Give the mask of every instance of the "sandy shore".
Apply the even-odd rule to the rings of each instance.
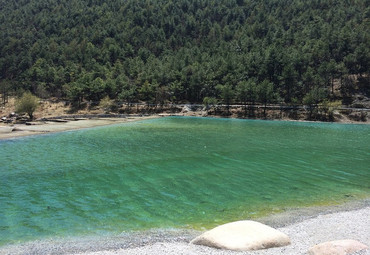
[[[289,255],[307,254],[308,249],[312,246],[327,241],[343,239],[354,239],[370,246],[370,199],[348,203],[343,205],[324,208],[320,207],[294,210],[281,214],[259,220],[280,230],[290,236],[292,242],[290,246],[250,252],[237,252],[215,249],[207,247],[188,244],[192,239],[202,232],[194,230],[179,230],[173,229],[123,233],[115,236],[81,237],[58,239],[48,239],[4,246],[0,247],[0,254],[33,254],[37,255],[52,254],[104,255],[147,255],[151,254],[160,255],[168,254],[173,255],[181,254],[186,255],[272,255],[280,254]],[[370,255],[370,250],[354,253],[364,255]]]
[[[132,117],[129,116],[125,118],[97,118],[74,120],[69,120],[65,122],[47,121],[42,121],[34,122],[30,125],[20,124],[11,125],[0,124],[0,139],[7,139],[25,136],[35,135],[42,134],[59,132],[89,128],[108,125],[141,120],[154,118],[158,118],[158,115],[150,115],[152,116]]]

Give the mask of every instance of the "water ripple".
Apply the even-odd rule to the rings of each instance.
[[[365,125],[336,125],[317,123],[278,122],[218,119],[180,118],[174,117],[65,133],[6,141],[0,141],[0,156],[7,164],[0,165],[0,241],[0,245],[19,240],[27,240],[51,236],[81,235],[106,232],[119,233],[123,231],[153,228],[214,226],[223,222],[254,217],[281,210],[287,207],[306,206],[325,202],[342,201],[348,197],[366,196],[370,194],[369,180],[370,148],[370,128]]]

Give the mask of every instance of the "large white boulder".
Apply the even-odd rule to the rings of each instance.
[[[6,126],[0,126],[0,133],[11,133],[13,131],[14,127]]]
[[[268,248],[285,246],[290,244],[290,238],[285,234],[277,230],[258,222],[252,221],[238,221],[235,222],[224,224],[202,234],[190,242],[193,244],[202,245],[221,249],[225,249],[237,251],[244,251],[264,249]]]
[[[337,240],[335,241],[331,241],[322,243],[314,246],[309,249],[309,255],[344,255],[353,253],[361,250],[368,249],[368,246],[365,245],[355,240]]]

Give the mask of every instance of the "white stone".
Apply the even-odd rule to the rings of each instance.
[[[325,242],[314,246],[309,249],[309,255],[344,255],[349,254],[366,249],[369,247],[355,240],[337,240],[335,241]]]
[[[222,225],[204,233],[190,242],[193,244],[202,245],[222,249],[238,251],[244,251],[264,249],[275,247],[285,246],[290,244],[290,238],[285,234],[277,230],[258,222],[252,221],[236,221],[238,222],[233,222]]]
[[[0,126],[0,133],[11,133],[13,131],[14,127],[2,126]]]

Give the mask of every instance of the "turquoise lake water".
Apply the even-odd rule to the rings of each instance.
[[[255,218],[291,208],[339,203],[349,199],[370,197],[370,126],[320,123],[174,117],[169,117],[75,131],[0,141],[0,245],[52,237],[118,234],[125,231],[159,228],[207,228],[235,220]]]

